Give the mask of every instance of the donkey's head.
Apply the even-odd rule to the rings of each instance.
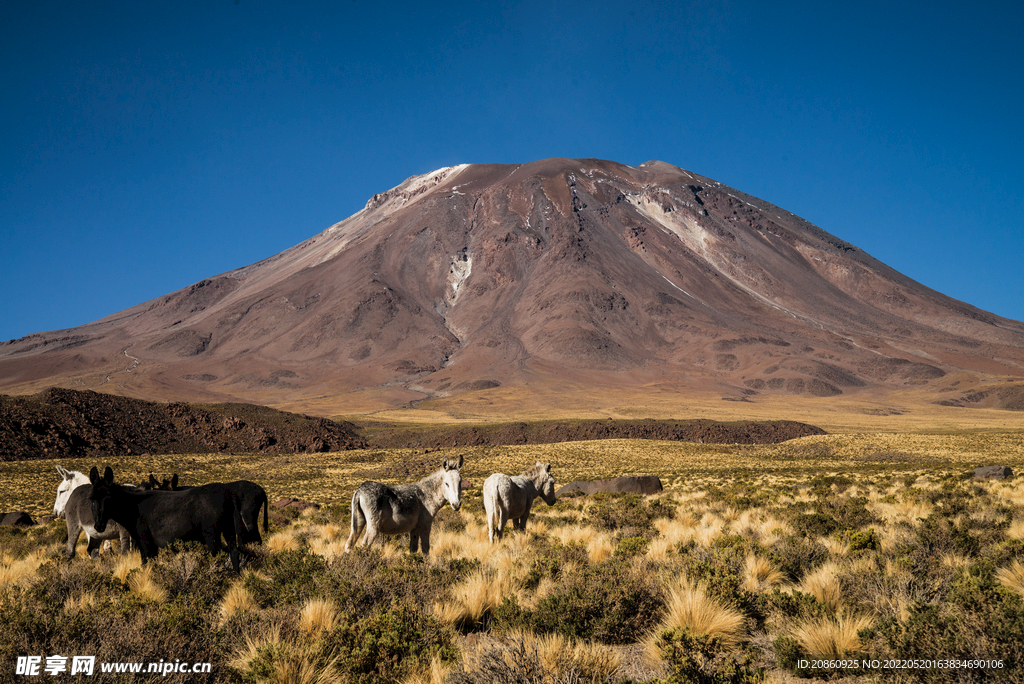
[[[92,491],[89,497],[93,518],[93,525],[96,531],[100,533],[104,532],[111,517],[112,508],[111,497],[118,487],[114,482],[113,470],[107,466],[101,479],[99,475],[98,470],[95,466],[90,469],[89,479],[92,485]]]
[[[551,463],[543,464],[537,461],[536,466],[538,467],[540,476],[537,488],[544,501],[550,506],[556,504],[555,484],[555,480],[551,472]]]
[[[54,517],[61,517],[64,515],[67,502],[73,490],[82,485],[90,483],[88,477],[83,473],[76,471],[70,471],[58,465],[56,468],[62,479],[59,485],[54,506]]]
[[[463,464],[463,456],[459,455],[457,460],[446,458],[443,463],[442,490],[445,498],[450,504],[453,510],[458,511],[461,506],[461,495],[462,487],[461,468]]]

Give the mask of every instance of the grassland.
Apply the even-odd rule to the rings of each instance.
[[[0,532],[0,661],[6,678],[17,655],[96,654],[99,660],[188,659],[215,663],[210,681],[280,682],[749,681],[844,678],[861,681],[977,681],[1024,678],[1024,483],[976,482],[964,476],[977,465],[1024,467],[1024,432],[992,426],[925,432],[890,415],[890,431],[829,434],[764,447],[618,440],[440,451],[384,450],[260,457],[245,455],[138,456],[110,463],[125,482],[177,471],[185,483],[244,478],[263,483],[272,498],[295,497],[322,505],[311,513],[275,512],[265,547],[251,550],[241,577],[193,547],[162,555],[146,573],[116,557],[62,559],[63,523]],[[364,479],[394,482],[418,479],[453,454],[463,454],[469,488],[459,514],[445,508],[437,518],[429,560],[404,553],[404,540],[394,539],[374,549],[344,555],[350,493]],[[502,545],[488,545],[479,489],[490,472],[519,473],[537,461],[551,462],[559,482],[634,474],[658,474],[667,492],[648,499],[629,496],[565,497],[552,507],[539,504],[526,532],[507,534]],[[0,500],[4,509],[48,513],[58,484],[53,460],[0,464]],[[999,659],[1003,669],[901,669],[801,668],[800,661],[838,659]],[[80,471],[104,463],[60,461]]]

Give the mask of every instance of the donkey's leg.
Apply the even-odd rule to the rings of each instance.
[[[345,552],[348,554],[355,545],[366,526],[366,519],[361,509],[357,490],[353,495],[351,510],[351,533],[345,545]]]
[[[503,538],[504,529],[508,521],[508,513],[506,509],[503,505],[499,504],[498,507],[498,524],[496,534],[499,541]]]
[[[497,522],[497,513],[495,503],[491,501],[489,497],[485,494],[484,502],[485,506],[485,515],[488,527],[488,534],[489,542],[493,544],[495,541],[495,534]]]
[[[66,520],[67,532],[67,539],[65,553],[66,557],[70,559],[74,557],[77,544],[79,538],[82,530],[78,523],[69,516]]]
[[[430,542],[430,533],[432,524],[432,520],[426,523],[419,531],[419,535],[421,550],[424,557],[429,556]]]
[[[131,538],[129,532],[122,526],[119,534],[120,546],[120,554],[125,554],[131,549]]]
[[[524,513],[514,522],[516,528],[521,531],[525,531],[526,524],[530,514],[531,506],[532,502],[527,502]]]
[[[420,538],[419,537],[419,530],[413,530],[410,534],[410,540],[409,549],[410,553],[417,553]]]

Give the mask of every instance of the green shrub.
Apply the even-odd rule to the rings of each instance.
[[[630,643],[657,619],[663,608],[660,590],[652,578],[635,571],[624,561],[614,558],[571,575],[562,575],[550,594],[541,599],[530,618],[533,629],[539,632],[556,632],[572,638],[597,640],[607,643]]]
[[[427,662],[435,656],[447,661],[456,659],[458,654],[453,635],[434,618],[408,605],[396,605],[386,610],[379,610],[368,617],[353,623],[342,623],[326,641],[337,645],[338,670],[355,681],[370,684],[399,681],[416,661]]]
[[[880,538],[872,527],[865,531],[858,531],[848,530],[843,533],[843,539],[849,546],[849,550],[854,553],[859,551],[868,550],[878,550],[880,547]]]
[[[648,501],[645,497],[633,493],[619,494],[600,493],[593,495],[593,504],[587,511],[591,523],[597,528],[610,531],[623,530],[648,531],[653,528],[653,521],[658,518],[672,518],[675,514],[675,503],[670,499],[659,498]]]
[[[641,536],[635,537],[627,537],[620,540],[617,545],[614,554],[617,557],[628,558],[645,554],[650,544],[650,540]]]
[[[753,684],[765,681],[765,675],[763,671],[751,666],[748,658],[743,662],[725,653],[719,637],[710,637],[706,634],[692,634],[687,628],[674,628],[660,633],[656,642],[662,659],[670,666],[671,673],[665,681],[666,684]]]

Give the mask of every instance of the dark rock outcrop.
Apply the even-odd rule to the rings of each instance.
[[[593,494],[601,492],[616,493],[632,493],[644,495],[654,494],[663,491],[662,483],[657,476],[645,475],[647,476],[627,476],[603,480],[587,481],[574,481],[567,484],[557,491],[557,496],[572,492],[581,492],[585,494]]]

